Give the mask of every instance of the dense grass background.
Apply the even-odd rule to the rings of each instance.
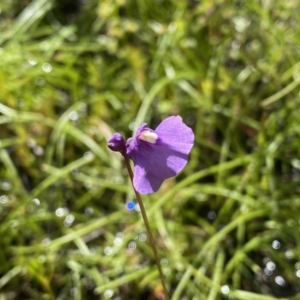
[[[144,120],[154,127],[167,116],[179,114],[195,132],[196,140],[188,165],[178,177],[166,181],[157,193],[143,198],[157,242],[168,288],[173,300],[220,299],[262,300],[294,297],[300,290],[300,237],[299,233],[300,191],[300,113],[299,108],[300,62],[300,29],[299,20],[300,2],[296,0],[280,1],[255,0],[249,1],[205,0],[201,1],[49,0],[1,0],[0,5],[0,295],[0,300],[19,299],[160,299],[162,289],[152,253],[139,212],[126,210],[126,202],[135,199],[120,156],[107,149],[106,140],[116,131],[130,137],[134,128]]]

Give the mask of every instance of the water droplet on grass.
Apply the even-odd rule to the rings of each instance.
[[[140,212],[141,211],[140,208],[139,204],[136,204],[135,206],[135,210]]]
[[[112,247],[108,246],[106,248],[105,246],[104,253],[106,255],[111,255],[113,251]]]
[[[28,63],[33,66],[37,64],[37,61],[32,59],[28,59]]]
[[[41,205],[40,204],[40,200],[36,198],[35,197],[32,201],[34,205],[35,204],[37,206]]]
[[[71,296],[76,296],[78,293],[78,289],[76,287],[72,287],[74,288],[71,288],[70,293]]]
[[[294,258],[294,254],[292,250],[286,250],[285,255],[287,259],[293,259]]]
[[[282,278],[284,277],[278,276],[275,277],[275,282],[280,286],[285,286],[285,282],[286,283],[284,279]]]
[[[136,122],[131,122],[129,125],[129,130],[130,128],[133,132],[136,128],[137,129],[138,126]]]
[[[272,243],[272,248],[276,249],[276,250],[280,248],[281,247],[281,243],[277,240],[274,240]]]
[[[67,227],[71,226],[75,219],[75,218],[72,214],[68,214],[70,215],[67,215],[64,221],[64,225]]]
[[[88,208],[85,208],[85,213],[88,217],[89,216],[93,215],[94,211],[94,209],[90,207],[86,207]]]
[[[221,292],[224,294],[228,294],[230,290],[228,285],[223,285],[221,288]]]
[[[207,215],[210,220],[214,220],[216,217],[216,213],[213,211],[209,211]]]
[[[143,242],[147,240],[147,233],[143,233],[139,234],[139,240]]]
[[[113,295],[113,290],[109,289],[105,291],[104,294],[104,298],[108,298],[107,299],[112,297]]]
[[[79,117],[78,113],[75,111],[73,111],[69,113],[69,118],[73,121],[77,121]]]
[[[5,204],[10,201],[9,200],[9,199],[7,195],[3,195],[1,196],[0,197],[0,202],[1,204]]]
[[[88,160],[94,158],[94,155],[92,151],[88,151],[84,153],[84,158]]]
[[[45,210],[44,209],[40,209],[37,211],[37,215],[41,217],[45,215]]]
[[[45,246],[49,246],[51,242],[51,239],[49,238],[44,238],[42,242],[43,245]]]
[[[265,268],[264,271],[265,274],[269,276],[272,275],[273,271],[267,268]]]
[[[40,77],[39,76],[36,80],[36,84],[40,86],[44,86],[46,82],[44,78]]]
[[[58,217],[62,217],[68,214],[69,210],[68,209],[64,207],[59,207],[61,208],[57,208],[55,213]]]
[[[47,73],[51,72],[52,71],[52,67],[51,64],[47,63],[44,63],[42,66],[43,71]]]
[[[114,245],[116,246],[120,246],[122,244],[123,240],[123,238],[121,237],[116,237],[114,240]]]
[[[36,146],[33,148],[33,152],[38,156],[42,156],[44,153],[44,149],[40,146]]]
[[[270,270],[271,271],[275,270],[276,266],[274,262],[271,261],[266,264],[266,268]]]
[[[137,246],[136,243],[137,242],[131,241],[128,245],[128,249],[133,250],[135,250]]]

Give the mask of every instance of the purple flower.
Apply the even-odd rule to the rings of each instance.
[[[127,156],[133,160],[134,166],[133,186],[140,194],[149,194],[158,190],[164,180],[170,177],[177,175],[185,166],[187,162],[189,153],[194,144],[194,135],[192,130],[182,122],[181,116],[172,116],[161,122],[155,130],[146,127],[147,123],[143,123],[138,129],[134,137],[128,139],[126,143],[122,135],[116,132],[108,141],[108,146],[111,150],[119,152],[124,156]]]
[[[194,135],[192,130],[182,122],[182,118],[179,116],[172,116],[161,122],[155,130],[146,127],[146,123],[143,123],[138,129],[134,137],[127,140],[126,145],[127,150],[126,151],[127,156],[133,160],[134,164],[134,171],[133,184],[135,189],[142,194],[149,194],[158,190],[164,180],[170,177],[177,175],[185,166],[187,162],[189,153],[194,143]]]

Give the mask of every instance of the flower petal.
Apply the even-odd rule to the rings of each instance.
[[[160,143],[154,145],[143,141],[140,141],[138,152],[134,152],[133,156],[134,166],[134,174],[133,183],[135,188],[139,193],[143,194],[147,194],[152,193],[158,190],[164,180],[167,178],[175,176],[177,173],[176,171],[169,167],[167,162],[169,157],[174,154],[174,150],[170,149],[165,145]],[[184,160],[184,164],[186,164],[186,160]]]
[[[187,162],[188,155],[193,145],[194,137],[192,130],[183,123],[181,117],[169,117],[161,123],[154,132],[158,137],[155,143],[150,143],[142,139],[137,140],[142,131],[142,130],[134,137],[135,141],[130,142],[134,146],[130,152],[129,156],[133,161],[135,166],[133,183],[135,188],[139,193],[144,194],[152,193],[158,190],[164,180],[168,178],[176,175],[183,169]]]
[[[157,133],[161,140],[166,144],[167,144],[175,150],[179,151],[181,153],[185,153],[187,156],[194,144],[194,134],[191,128],[187,126],[182,122],[182,118],[179,116],[173,116],[168,118],[161,122],[159,126],[155,129],[155,133]]]

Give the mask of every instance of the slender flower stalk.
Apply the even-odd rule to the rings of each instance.
[[[163,288],[165,297],[166,300],[169,300],[169,297],[164,278],[164,275],[161,266],[156,245],[151,229],[146,212],[145,208],[142,201],[141,196],[135,189],[134,186],[133,187],[136,197],[138,203],[140,208],[142,217],[149,237],[150,245],[153,251],[155,258],[156,263]],[[133,174],[128,157],[126,155],[124,156],[126,167],[128,171],[132,184],[133,186]]]

